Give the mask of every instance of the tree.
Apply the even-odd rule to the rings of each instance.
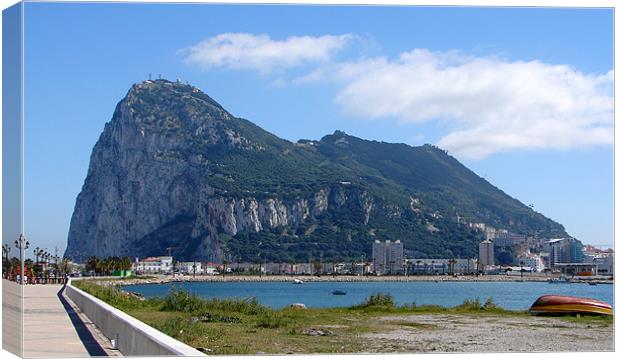
[[[62,275],[65,276],[71,273],[72,269],[72,265],[70,261],[67,259],[63,259],[60,265],[60,270]]]
[[[321,264],[320,260],[315,259],[312,263],[313,267],[313,270],[314,274],[321,274]]]
[[[2,247],[2,267],[3,277],[5,277],[6,278],[11,271],[11,269],[9,257],[11,249],[11,247],[7,244],[3,244]]]
[[[506,249],[495,252],[495,257],[497,264],[502,265],[511,265],[515,263],[516,261],[514,253],[511,249],[506,248]]]
[[[455,269],[456,259],[453,258],[449,260],[449,266],[448,268],[450,276],[455,274]]]
[[[92,256],[87,259],[87,261],[85,267],[86,271],[93,272],[96,274],[100,274],[100,259],[96,256]]]
[[[132,267],[132,262],[130,257],[126,256],[120,259],[120,261],[119,270],[124,270],[126,271],[131,269]]]

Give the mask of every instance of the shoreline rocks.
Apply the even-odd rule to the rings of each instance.
[[[161,284],[179,282],[289,282],[293,284],[295,279],[303,278],[303,282],[307,283],[312,282],[427,282],[520,282],[522,278],[504,275],[462,276],[455,277],[451,276],[344,276],[297,276],[293,277],[289,276],[279,275],[258,276],[252,275],[227,275],[223,276],[219,275],[183,276],[161,276],[151,276],[143,278],[139,278],[108,280],[99,280],[100,284],[105,285],[128,285],[151,284]],[[523,281],[528,282],[546,282],[549,278],[542,276],[524,277]],[[586,284],[592,280],[584,279],[575,279],[572,283],[581,283]],[[600,284],[613,284],[613,280],[596,280]],[[90,280],[98,281],[97,277]]]

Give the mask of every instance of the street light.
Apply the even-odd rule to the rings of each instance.
[[[26,282],[24,281],[25,267],[24,258],[25,250],[29,248],[29,242],[28,242],[23,234],[20,234],[19,238],[14,242],[16,247],[20,250],[20,262],[21,268],[20,277],[21,283],[22,285]]]

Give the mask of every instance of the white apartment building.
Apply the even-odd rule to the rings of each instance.
[[[444,258],[438,259],[429,259],[425,258],[423,259],[408,259],[409,265],[408,270],[409,274],[445,274],[450,273],[450,266],[453,265],[453,274],[474,274],[478,269],[478,259],[463,259],[459,258],[455,259],[448,259]]]
[[[389,240],[382,242],[377,240],[373,243],[372,252],[373,270],[377,275],[401,273],[403,272],[404,247],[400,240],[393,242]]]
[[[195,262],[191,261],[193,262],[179,262],[177,265],[177,269],[182,273],[192,275],[194,274],[194,265],[196,266],[195,270],[195,274],[199,275],[204,273],[203,267],[201,262]]]
[[[150,257],[140,260],[138,260],[134,263],[133,268],[137,273],[162,274],[171,273],[173,269],[173,261],[172,257],[168,256],[161,256],[159,257]]]
[[[543,261],[539,255],[533,254],[528,252],[528,253],[524,255],[517,258],[517,260],[519,264],[523,263],[523,267],[528,267],[537,272],[542,272],[545,268],[544,262]]]

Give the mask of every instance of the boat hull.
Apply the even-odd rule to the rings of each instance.
[[[532,305],[528,311],[532,314],[583,314],[606,315],[613,315],[613,310],[610,304],[596,299],[566,296],[552,295],[546,295],[538,298]]]

